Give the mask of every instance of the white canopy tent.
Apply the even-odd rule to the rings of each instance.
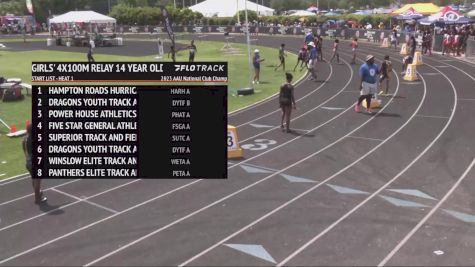
[[[116,19],[104,15],[93,11],[71,11],[64,14],[55,17],[49,20],[49,23],[104,23],[116,23]]]
[[[291,14],[288,15],[291,16],[296,16],[303,17],[312,16],[316,16],[316,14],[315,13],[304,10],[299,10]]]
[[[233,17],[239,11],[245,10],[245,1],[247,1],[247,8],[248,10],[257,12],[259,16],[272,16],[275,10],[262,5],[259,5],[250,1],[244,0],[207,0],[205,1],[188,8],[195,12],[199,12],[206,17],[211,17],[215,16],[220,17]]]

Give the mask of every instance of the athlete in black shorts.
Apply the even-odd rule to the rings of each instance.
[[[290,119],[292,107],[292,105],[295,110],[296,106],[294,94],[294,88],[292,84],[291,83],[293,78],[292,74],[288,73],[286,73],[286,80],[287,82],[281,86],[279,96],[279,103],[280,107],[282,110],[281,125],[281,129],[284,130],[284,120],[285,118],[286,126],[286,132],[290,133]]]

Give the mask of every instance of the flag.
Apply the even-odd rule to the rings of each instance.
[[[30,14],[34,14],[33,5],[32,0],[26,0],[26,6]]]
[[[175,46],[175,35],[174,35],[172,27],[171,28],[172,23],[170,15],[168,11],[164,6],[160,6],[166,30],[171,41],[173,46]]]

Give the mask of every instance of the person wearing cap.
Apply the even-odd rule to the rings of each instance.
[[[255,75],[253,79],[253,84],[259,84],[260,76],[260,63],[265,60],[260,58],[260,54],[258,49],[255,49],[253,59],[253,64],[255,72]]]
[[[375,63],[375,59],[373,55],[368,55],[366,58],[366,63],[361,65],[359,72],[361,78],[360,87],[360,96],[355,106],[355,112],[361,112],[360,107],[362,101],[366,99],[367,111],[370,115],[373,112],[371,108],[371,101],[372,95],[377,93],[377,84],[379,72],[379,67]]]
[[[309,80],[316,80],[317,77],[316,72],[316,66],[318,53],[314,42],[310,42],[308,45],[310,51],[309,54],[308,69],[309,69],[311,73],[311,78],[310,76]]]

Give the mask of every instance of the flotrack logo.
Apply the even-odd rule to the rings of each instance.
[[[176,72],[181,71],[193,72],[196,71],[204,71],[223,72],[224,70],[224,66],[226,65],[219,64],[199,65],[183,65],[175,64],[175,70]]]

